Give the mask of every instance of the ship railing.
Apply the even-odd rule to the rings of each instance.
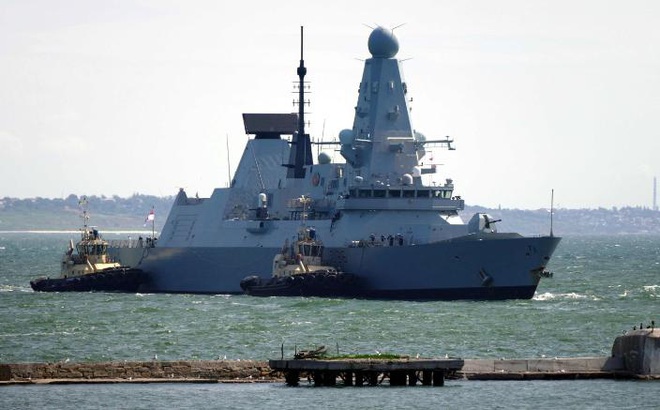
[[[126,239],[112,240],[108,241],[109,245],[109,248],[149,248],[155,246],[155,241],[151,241],[151,238],[147,238],[150,240],[130,239]]]
[[[382,236],[378,238],[373,238],[358,240],[353,240],[349,242],[348,247],[353,248],[381,247],[391,247],[398,246],[398,247],[412,244],[411,242],[406,240],[401,234],[395,236],[391,235],[387,236]]]
[[[437,198],[404,197],[396,198],[386,198],[386,199],[375,197],[356,198],[351,196],[341,198],[337,201],[336,210],[396,210],[417,211],[425,211],[429,210],[436,211],[459,211],[464,209],[464,200],[457,197],[453,199]]]

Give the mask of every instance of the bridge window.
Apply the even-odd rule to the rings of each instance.
[[[401,196],[401,191],[399,190],[389,190],[389,196],[393,198],[400,198]]]
[[[428,190],[418,190],[417,193],[417,197],[420,198],[429,198],[430,191]]]
[[[376,198],[384,198],[386,195],[386,191],[381,189],[375,189],[373,192],[373,196]]]
[[[437,190],[433,192],[433,196],[436,198],[441,198],[450,199],[451,197],[452,191],[450,190]]]
[[[413,198],[415,195],[415,191],[413,190],[403,190],[403,197],[406,198]]]

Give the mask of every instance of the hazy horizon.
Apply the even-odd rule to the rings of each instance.
[[[240,115],[244,112],[292,112],[293,89],[299,57],[299,26],[305,26],[305,61],[311,86],[308,130],[314,139],[333,140],[343,128],[351,128],[370,28],[379,25],[396,28],[404,76],[411,94],[413,127],[430,138],[454,137],[457,151],[434,150],[435,161],[441,163],[436,179],[454,178],[456,190],[468,203],[491,208],[532,209],[548,208],[553,188],[556,208],[579,209],[652,206],[653,176],[660,176],[658,115],[660,104],[660,3],[653,1],[458,1],[381,1],[316,3],[297,0],[276,5],[263,1],[237,2],[156,0],[97,2],[78,0],[4,0],[0,17],[0,162],[0,197],[27,198],[65,198],[68,194],[130,197],[134,192],[161,197],[175,195],[182,186],[190,196],[209,197],[214,188],[228,185],[228,160],[233,173],[247,140]]]
[[[135,196],[153,196],[160,199],[172,198],[172,200],[177,196],[173,194],[161,196],[148,194],[136,193],[125,196],[116,195],[94,194],[89,195],[83,194],[70,193],[62,197],[47,197],[43,196],[23,197],[0,197],[0,202],[4,199],[19,200],[37,200],[41,199],[50,201],[55,200],[66,200],[71,194],[79,198],[83,196],[100,198],[102,200],[113,200],[117,197],[122,200],[127,200]],[[653,206],[639,205],[607,206],[598,205],[591,207],[571,208],[573,207],[559,207],[555,205],[554,209],[558,211],[563,210],[567,210],[576,211],[583,210],[587,211],[604,209],[608,211],[614,211],[628,208],[639,209],[646,209],[653,210]],[[527,211],[537,211],[544,210],[549,211],[551,206],[550,202],[537,208],[506,207],[499,205],[491,206],[465,201],[465,208],[484,208],[496,210],[496,209],[512,211],[514,210]],[[148,203],[144,209],[149,209]]]

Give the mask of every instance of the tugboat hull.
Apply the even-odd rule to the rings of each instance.
[[[266,297],[271,296],[344,297],[359,297],[362,293],[358,278],[354,275],[343,273],[311,272],[312,273],[301,274],[293,276],[272,278],[266,279],[256,276],[249,276],[243,279],[240,283],[241,288],[249,295]]]
[[[96,291],[136,293],[144,282],[146,277],[140,269],[128,268],[115,268],[75,277],[61,278],[42,278],[29,282],[34,291],[45,292],[83,292]]]

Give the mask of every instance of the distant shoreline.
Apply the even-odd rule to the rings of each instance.
[[[548,234],[551,230],[558,236],[629,235],[627,234],[660,235],[660,211],[642,207],[635,207],[584,209],[555,208],[552,230],[550,224],[550,212],[547,208],[532,210],[490,208],[474,205],[466,205],[464,210],[458,214],[465,222],[475,213],[486,213],[499,220],[496,226],[499,232],[516,232],[526,236]],[[42,198],[24,199],[0,198],[0,234],[28,233],[46,234],[78,232],[75,228],[81,225],[80,215],[79,196],[71,195],[64,199],[46,199]],[[155,225],[156,231],[162,231],[173,202],[174,197],[158,197],[143,195],[136,195],[130,198],[101,198],[93,196],[87,198],[91,225],[100,226],[100,231],[106,235],[146,235],[152,231],[143,227],[147,215],[152,209],[156,216]]]
[[[81,230],[0,230],[0,234],[23,234],[27,233],[32,234],[79,234]],[[113,230],[105,230],[100,233],[106,235],[114,234],[119,235],[130,234],[134,234],[151,235],[152,231],[150,230],[121,230],[117,231]]]
[[[616,236],[632,236],[636,235],[641,236],[660,236],[660,233],[654,232],[613,232],[611,233],[595,232],[578,233],[573,232],[569,233],[561,233],[554,236],[567,237],[592,237],[601,236],[605,237]],[[44,229],[42,230],[0,230],[0,234],[43,234],[47,235],[62,234],[79,234],[80,230],[50,230]],[[151,236],[152,232],[151,230],[103,230],[99,232],[107,238],[113,235],[136,235]],[[156,231],[156,236],[160,235],[160,231]],[[540,236],[538,235],[530,235],[533,236]]]

